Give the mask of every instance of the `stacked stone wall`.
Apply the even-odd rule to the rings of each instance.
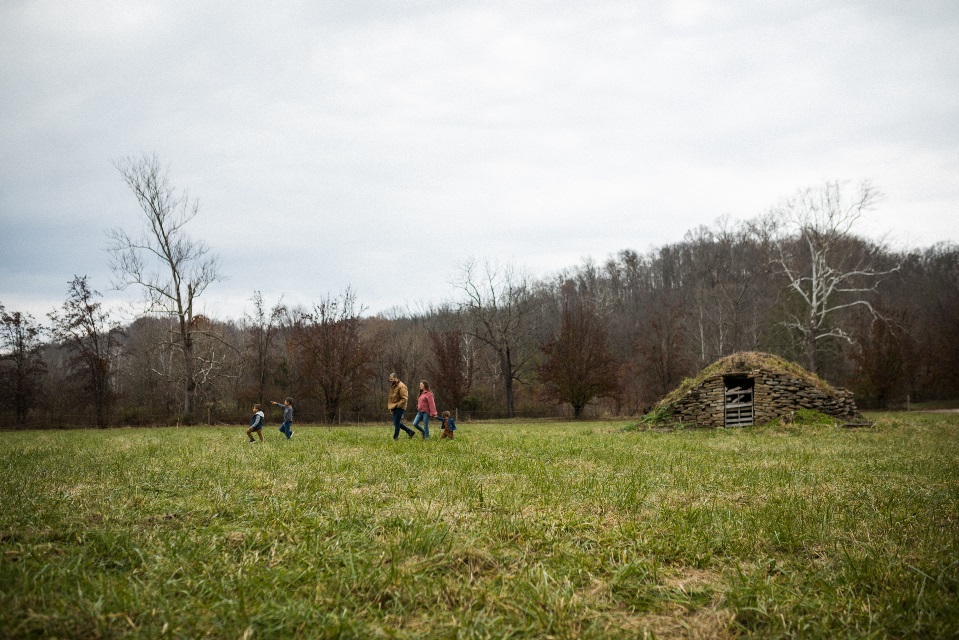
[[[753,399],[754,424],[762,424],[779,418],[802,408],[814,410],[841,419],[850,419],[859,416],[852,392],[842,389],[826,390],[786,372],[763,370],[748,372],[720,374],[708,378],[688,392],[673,408],[673,418],[680,421],[708,427],[720,427],[725,425],[724,395],[725,391],[724,375],[752,378],[754,382]]]

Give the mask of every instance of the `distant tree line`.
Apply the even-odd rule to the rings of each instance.
[[[545,279],[532,278],[517,265],[473,260],[463,262],[451,297],[425,310],[368,316],[352,290],[326,296],[309,307],[292,307],[252,291],[249,310],[241,319],[214,319],[193,313],[195,300],[220,277],[218,263],[203,244],[185,235],[185,226],[198,210],[186,195],[173,190],[156,158],[146,156],[117,163],[141,208],[143,233],[139,237],[113,230],[111,254],[116,288],[135,287],[143,294],[143,313],[123,327],[105,309],[85,276],[74,277],[61,307],[49,313],[46,327],[30,315],[0,307],[0,401],[6,426],[47,427],[219,423],[243,421],[253,403],[293,396],[299,420],[324,423],[386,421],[387,375],[395,371],[414,388],[420,378],[430,381],[441,410],[458,411],[464,418],[638,415],[689,376],[720,357],[742,350],[765,350],[801,363],[833,384],[853,389],[861,406],[878,408],[920,401],[959,398],[959,245],[943,243],[917,250],[896,250],[855,233],[863,215],[879,203],[880,193],[867,182],[854,186],[833,182],[797,192],[754,220],[718,222],[689,231],[681,241],[642,253],[626,249],[600,263],[588,261]]]

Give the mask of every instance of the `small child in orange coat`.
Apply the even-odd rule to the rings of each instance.
[[[256,433],[259,437],[260,443],[264,442],[262,432],[264,419],[264,415],[260,404],[254,404],[253,409],[253,414],[250,425],[247,431],[247,435],[250,443],[256,442],[252,434]]]
[[[454,439],[453,431],[456,430],[455,420],[451,416],[450,411],[444,411],[442,415],[443,430],[442,432],[441,439],[446,438]]]

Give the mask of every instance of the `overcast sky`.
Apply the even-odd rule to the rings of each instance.
[[[268,300],[309,304],[351,286],[370,313],[449,299],[458,264],[466,255],[518,263],[539,277],[628,248],[642,251],[681,239],[687,230],[723,216],[753,218],[798,189],[831,180],[871,180],[886,196],[859,231],[905,248],[959,240],[959,1],[781,1],[408,2],[378,1],[288,2],[0,1],[0,304],[38,317],[63,301],[71,277],[84,274],[112,302],[132,296],[111,291],[106,233],[117,226],[135,234],[141,227],[137,205],[112,162],[128,156],[156,153],[174,182],[200,201],[200,213],[187,229],[220,256],[226,280],[206,290],[201,310],[218,318],[240,318],[254,289]]]

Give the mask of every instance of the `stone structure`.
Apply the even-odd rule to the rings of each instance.
[[[765,423],[790,414],[798,409],[810,409],[844,420],[860,418],[851,391],[833,388],[817,377],[798,366],[771,355],[758,353],[743,353],[727,357],[710,366],[685,390],[681,387],[660,403],[672,416],[672,420],[708,427],[739,426]]]

